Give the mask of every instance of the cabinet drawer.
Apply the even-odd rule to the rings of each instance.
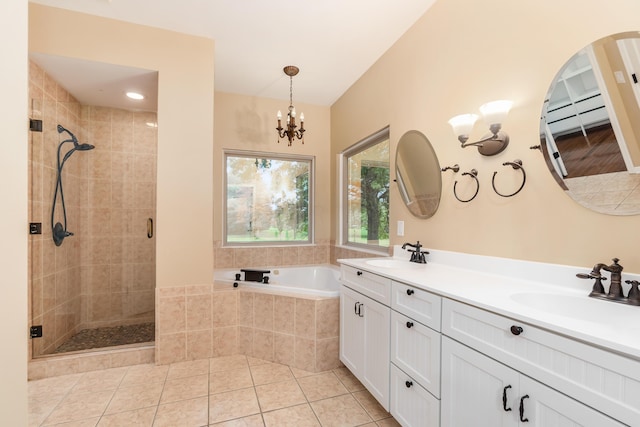
[[[404,427],[408,427],[439,426],[440,410],[440,401],[422,387],[410,376],[406,374],[395,365],[391,364],[390,378],[391,386],[391,413],[398,422]]]
[[[441,334],[399,313],[391,311],[391,361],[417,381],[423,387],[438,398],[440,394],[440,358]]]
[[[394,281],[392,284],[392,300],[391,307],[396,310],[437,331],[441,330],[441,302],[442,298],[426,291]]]
[[[632,425],[640,419],[640,362],[518,321],[461,303],[445,299],[443,303],[443,312],[442,329],[444,334],[477,350],[565,394],[623,422]],[[522,328],[517,336],[511,332],[511,327]]]
[[[341,269],[341,280],[343,284],[385,305],[390,306],[391,294],[391,279],[363,270],[348,266],[342,264]]]

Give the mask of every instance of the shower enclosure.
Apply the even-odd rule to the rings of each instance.
[[[154,324],[155,260],[155,239],[151,226],[156,208],[156,163],[157,131],[155,112],[136,112],[119,109],[81,104],[38,65],[30,62],[31,119],[41,120],[43,130],[30,132],[30,173],[29,222],[33,224],[29,242],[31,319],[32,343],[32,357],[111,346],[153,341]]]

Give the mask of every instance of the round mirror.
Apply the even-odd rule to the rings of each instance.
[[[549,169],[562,189],[578,203],[597,212],[615,215],[630,215],[640,213],[640,82],[640,33],[636,32],[614,34],[598,40],[576,53],[562,68],[552,82],[542,109],[540,129],[542,151]]]
[[[421,132],[413,130],[407,132],[401,137],[397,147],[395,163],[396,167],[396,180],[400,194],[409,211],[418,218],[429,218],[434,215],[438,208],[441,196],[441,169],[435,152],[429,141]]]

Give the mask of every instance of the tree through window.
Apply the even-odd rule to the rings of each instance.
[[[313,172],[313,158],[309,157],[280,156],[275,154],[235,152],[225,152],[226,174],[226,244],[265,244],[274,243],[281,244],[312,243],[312,229],[311,195]]]
[[[350,245],[359,245],[378,248],[389,248],[389,133],[388,127],[349,148],[343,154],[343,181],[346,185],[343,200],[343,243]]]

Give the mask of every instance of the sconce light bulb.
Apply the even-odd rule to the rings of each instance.
[[[471,132],[475,123],[478,118],[478,116],[474,114],[464,114],[453,117],[447,122],[452,126],[454,133],[459,140],[461,140],[461,138],[466,136],[465,141],[468,139],[468,136]]]
[[[514,102],[507,100],[497,100],[499,101],[494,101],[484,104],[480,107],[480,111],[486,124],[491,127],[495,125],[500,127],[506,118]],[[497,133],[492,130],[493,134]]]

